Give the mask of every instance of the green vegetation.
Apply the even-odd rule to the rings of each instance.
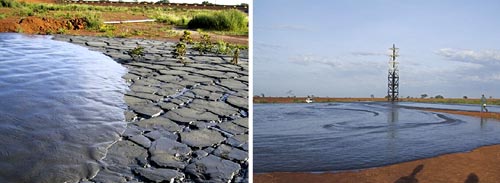
[[[84,17],[86,23],[86,27],[84,28],[91,30],[99,30],[102,25],[103,25],[103,21],[100,15],[101,14],[94,13],[93,14],[89,14]]]
[[[17,33],[23,33],[24,32],[22,28],[21,27],[17,27],[16,30]]]
[[[237,10],[224,10],[220,11],[210,14],[202,14],[194,16],[194,18],[190,20],[188,24],[188,28],[192,29],[196,29],[200,28],[206,30],[224,31],[239,32],[244,32],[248,33],[248,25],[247,27],[248,21],[246,16],[244,13]]]
[[[168,24],[170,25],[183,26],[187,26],[188,23],[190,19],[188,16],[184,15],[176,15],[176,14],[160,12],[161,13],[156,13],[150,18],[154,18],[157,22]]]
[[[133,30],[131,34],[133,36],[140,36],[144,35],[144,32],[139,30]]]
[[[200,42],[196,42],[193,48],[198,51],[199,51],[199,54],[202,55],[207,53],[211,51],[213,47],[211,40],[211,36],[206,33],[201,33],[201,40]]]
[[[31,3],[19,2],[15,0],[0,0],[0,7],[17,8],[28,8],[37,13],[41,13],[49,11],[91,11],[114,12],[124,12],[129,10],[125,7],[105,6],[80,5],[74,4],[53,4],[35,3]]]
[[[57,30],[57,34],[65,34],[67,30],[68,29],[63,28],[60,28]]]
[[[141,57],[144,56],[144,47],[140,46],[138,46],[133,49],[129,51],[128,52],[129,56],[131,56],[133,60],[136,60]]]
[[[0,14],[0,19],[2,19],[6,18],[6,15],[1,13]]]
[[[238,65],[238,60],[240,52],[239,46],[238,48],[236,45],[236,49],[235,47],[233,53],[233,58],[231,63],[236,65],[237,63]]]
[[[174,46],[173,45],[174,50],[172,52],[174,58],[178,58],[182,63],[187,64],[184,62],[187,49],[187,42],[189,42],[189,40],[192,44],[192,40],[190,36],[190,32],[188,31],[184,31],[184,33],[182,37],[180,38],[178,43]]]
[[[184,62],[187,49],[187,46],[185,42],[181,41],[180,41],[175,45],[174,49],[175,48],[172,54],[174,58],[178,58],[183,64]]]
[[[11,15],[23,17],[34,16],[42,18],[56,18],[71,19],[80,18],[85,19],[86,29],[102,32],[111,35],[106,27],[102,30],[103,16],[103,12],[117,12],[135,15],[147,16],[156,20],[156,22],[163,24],[169,28],[176,26],[183,28],[199,29],[217,34],[230,35],[248,35],[248,15],[237,10],[200,10],[186,9],[174,7],[129,7],[107,6],[102,6],[75,4],[58,4],[30,3],[20,2],[16,0],[0,0],[0,7],[12,8],[12,13],[1,14],[0,18],[4,18]],[[163,31],[169,33],[166,37],[178,36],[178,34],[170,30]],[[132,35],[141,35],[141,32],[131,32]],[[72,28],[68,26],[67,29],[71,30]]]
[[[193,44],[193,41],[191,37],[191,33],[189,31],[185,30],[183,35],[180,39],[181,42],[184,42],[188,44]]]
[[[101,24],[98,30],[100,31],[98,32],[108,32],[116,30],[116,27],[112,25],[109,25]]]
[[[7,7],[11,8],[16,7],[20,7],[21,5],[22,4],[17,1],[13,0],[0,0],[0,7]]]
[[[248,49],[248,46],[242,46],[230,44],[220,40],[215,44],[213,44],[211,40],[211,36],[205,33],[200,33],[201,35],[201,41],[199,42],[195,42],[193,48],[195,50],[199,51],[200,56],[201,55],[209,53],[214,53],[218,55],[221,54],[228,55],[232,55],[232,58],[231,63],[234,64],[238,64],[238,60],[240,55],[240,50],[243,49]],[[182,37],[181,40],[182,42]]]

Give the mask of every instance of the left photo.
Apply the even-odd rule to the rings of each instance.
[[[0,0],[0,139],[0,182],[94,183],[145,182],[249,182],[249,42],[252,0],[162,0],[158,1],[128,0],[73,1],[57,0]]]

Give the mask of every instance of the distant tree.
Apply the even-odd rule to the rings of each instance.
[[[463,99],[468,99],[468,97],[467,96],[463,96]]]
[[[370,96],[371,98],[375,98],[375,97],[372,93]]]
[[[412,97],[408,96],[405,98],[409,99]]]
[[[438,99],[443,99],[445,98],[441,95],[436,95],[435,98]]]
[[[386,95],[384,98],[388,99],[389,97],[389,95]]]
[[[168,0],[162,0],[158,1],[158,3],[170,3],[170,1]]]
[[[491,96],[489,96],[489,99],[493,99],[493,97]]]
[[[429,96],[426,94],[421,94],[421,98],[423,99]]]
[[[213,3],[211,3],[208,1],[204,1],[203,0],[202,5],[213,5]]]
[[[264,93],[261,93],[261,97],[265,97]]]
[[[248,8],[248,4],[246,3],[241,3],[240,6],[247,6]]]

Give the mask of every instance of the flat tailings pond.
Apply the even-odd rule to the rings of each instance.
[[[382,166],[457,152],[469,151],[478,147],[500,143],[500,122],[493,119],[484,119],[466,116],[424,111],[408,108],[417,104],[396,105],[380,102],[368,102],[364,103],[325,103],[303,104],[254,104],[254,172],[258,173],[269,172],[317,172],[351,170]],[[453,105],[457,108],[469,109],[470,106]],[[432,107],[431,103],[424,107]],[[479,105],[474,110],[480,110]],[[436,108],[443,108],[439,104]]]
[[[116,62],[100,53],[91,51],[85,48],[67,43],[52,40],[46,36],[27,36],[19,34],[0,34],[0,160],[0,182],[73,182],[94,176],[99,168],[99,160],[103,158],[108,147],[117,140],[125,128],[124,116],[123,112],[126,108],[123,97],[127,87],[121,76],[126,73],[126,69]]]

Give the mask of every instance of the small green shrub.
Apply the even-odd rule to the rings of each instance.
[[[131,35],[136,36],[140,36],[144,35],[144,32],[139,30],[133,30],[131,34]]]
[[[137,60],[137,58],[144,56],[144,47],[140,46],[138,46],[133,49],[129,51],[128,52],[129,55],[135,60]]]
[[[29,16],[34,16],[35,14],[32,9],[25,7],[23,7],[19,9],[18,10],[16,14],[19,16],[24,16],[22,17]]]
[[[233,54],[232,64],[236,64],[234,65],[238,64],[238,60],[240,52],[240,49],[237,45],[234,49]]]
[[[220,40],[218,41],[217,42],[215,46],[216,48],[216,54],[226,54],[230,51],[229,44],[221,40]]]
[[[45,33],[46,35],[50,35],[54,34],[54,31],[51,29],[47,30]]]
[[[103,20],[102,20],[100,15],[96,14],[89,14],[82,18],[84,18],[86,23],[86,27],[84,28],[91,30],[98,30],[101,26],[103,24]]]
[[[18,1],[12,0],[0,0],[0,7],[5,7],[9,8],[20,7],[21,5]]]
[[[184,42],[188,44],[193,44],[193,41],[191,37],[191,32],[186,30],[184,30],[184,33],[180,39],[181,42]]]
[[[5,14],[1,14],[0,12],[0,19],[2,19],[6,18],[6,15]]]
[[[201,28],[206,30],[227,31],[248,32],[247,19],[244,13],[237,10],[225,10],[210,14],[200,14],[195,16],[190,20],[188,24],[188,28],[193,29]]]
[[[67,31],[68,30],[64,28],[60,28],[57,30],[57,34],[65,34]]]
[[[23,27],[18,26],[16,29],[16,32],[18,33],[22,33],[25,31],[21,28]]]
[[[180,59],[180,61],[184,63],[185,55],[186,55],[187,47],[186,43],[182,41],[180,41],[173,47],[175,48],[172,53],[174,58],[176,58]]]
[[[157,22],[164,23],[171,25],[181,26],[185,26],[188,24],[189,20],[186,16],[178,15],[166,14],[160,13],[156,15],[151,18],[154,18]]]
[[[102,24],[99,28],[99,32],[107,32],[116,30],[116,27],[112,25],[110,25]]]
[[[195,44],[193,48],[198,51],[199,51],[200,55],[207,53],[212,51],[213,45],[212,46],[211,36],[206,33],[201,33],[201,41],[196,43]]]

